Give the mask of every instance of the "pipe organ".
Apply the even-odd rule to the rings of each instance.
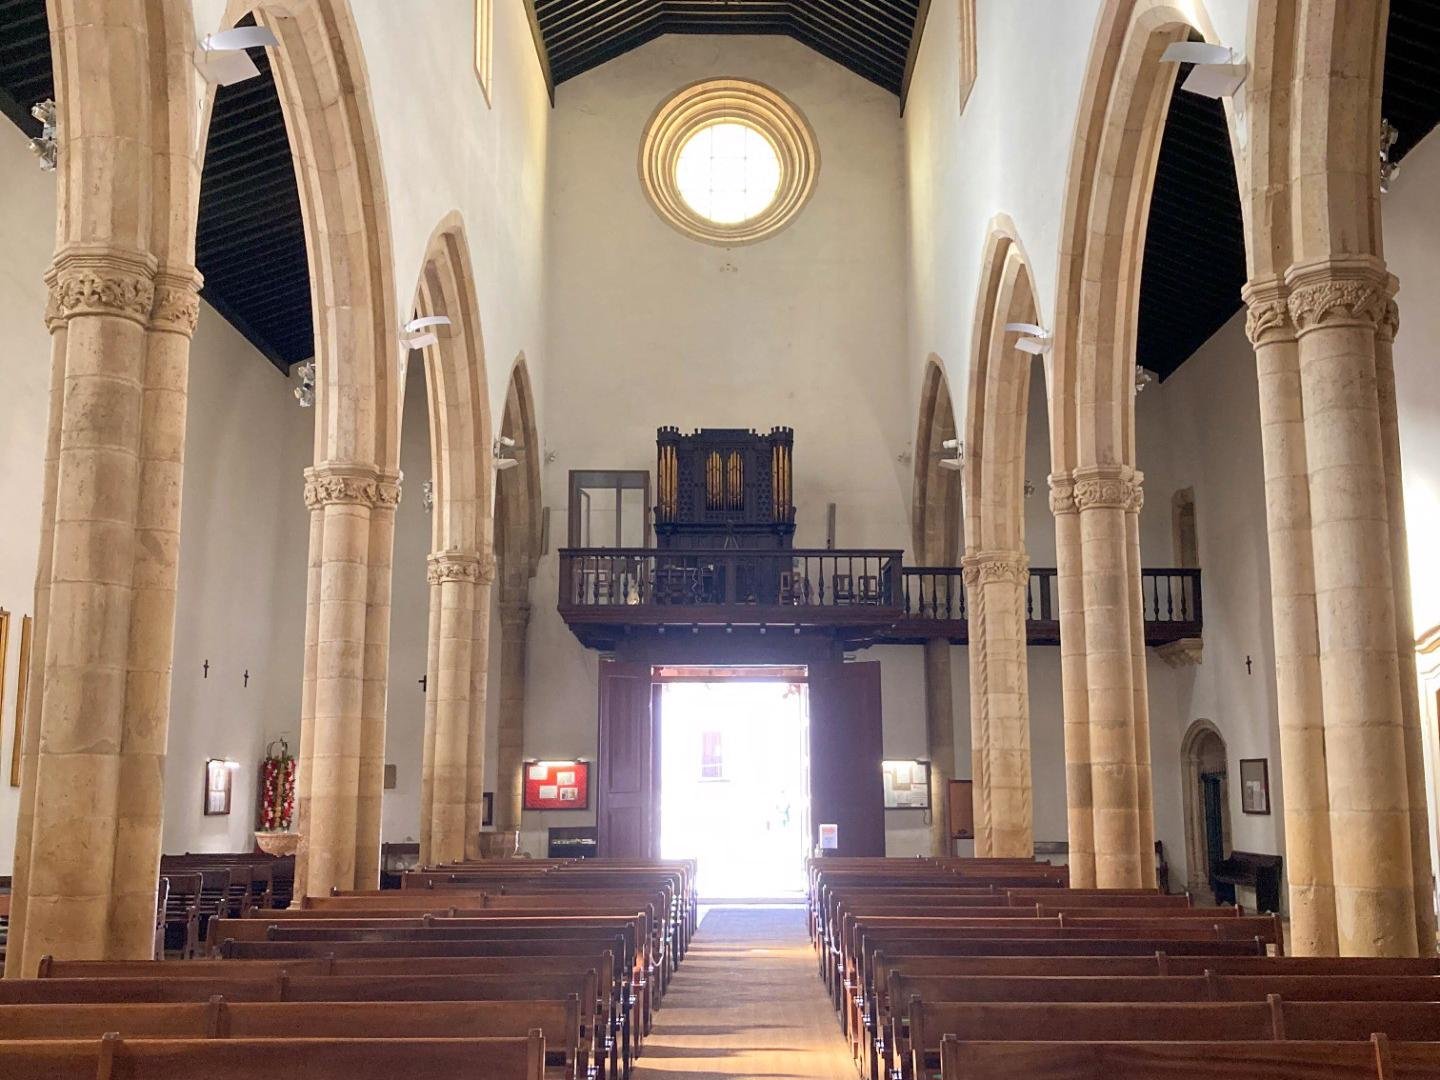
[[[793,429],[778,426],[764,434],[742,429],[701,429],[685,435],[673,426],[657,430],[657,500],[655,526],[658,547],[671,549],[732,548],[755,550],[782,550],[791,548],[796,521],[793,500]]]

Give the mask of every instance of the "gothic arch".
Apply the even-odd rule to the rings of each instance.
[[[246,14],[274,32],[281,44],[270,51],[276,84],[294,157],[309,262],[315,332],[316,402],[315,462],[369,465],[387,474],[397,469],[401,388],[398,377],[400,353],[387,196],[362,49],[347,0],[230,0],[223,25],[230,26]]]
[[[1199,4],[1183,6],[1164,0],[1106,0],[1092,44],[1069,165],[1061,233],[1051,378],[1051,470],[1058,475],[1086,465],[1134,467],[1133,373],[1140,281],[1151,195],[1168,102],[1179,65],[1160,61],[1164,48],[1197,32],[1212,43],[1217,38]]]
[[[515,441],[514,456],[521,461],[520,466],[500,472],[497,481],[495,512],[495,545],[503,582],[505,574],[520,583],[532,577],[540,554],[541,528],[540,473],[541,450],[535,416],[535,404],[526,359],[522,351],[512,368],[503,409],[500,434]]]
[[[1031,355],[1014,348],[1018,334],[1004,330],[1008,322],[1040,322],[1028,262],[1012,221],[1003,214],[992,220],[982,263],[982,277],[974,324],[965,443],[965,532],[968,548],[977,551],[1024,551],[1024,481]]]
[[[918,565],[951,566],[958,564],[961,547],[961,481],[959,472],[941,467],[940,460],[954,453],[943,448],[943,442],[957,437],[958,430],[947,380],[940,359],[933,354],[926,361],[915,449],[915,470],[912,518],[914,558]]]
[[[1202,776],[1228,773],[1228,753],[1223,735],[1212,721],[1203,718],[1194,721],[1183,737],[1180,746],[1182,770],[1182,789],[1186,850],[1187,891],[1214,902],[1209,880],[1206,823]],[[1226,852],[1231,851],[1231,825],[1228,810],[1228,783],[1221,781],[1222,807],[1221,814],[1223,847]]]

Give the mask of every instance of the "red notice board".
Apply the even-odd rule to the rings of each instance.
[[[523,810],[587,810],[589,805],[589,762],[527,761],[524,766]]]

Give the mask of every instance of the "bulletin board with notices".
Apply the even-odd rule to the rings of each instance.
[[[531,761],[524,764],[523,810],[587,810],[589,805],[589,763],[581,761]]]
[[[885,809],[930,809],[930,786],[929,762],[920,760],[887,760],[882,763],[884,802]]]

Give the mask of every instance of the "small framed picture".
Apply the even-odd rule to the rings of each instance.
[[[493,827],[494,823],[494,792],[482,792],[482,827]]]
[[[1240,759],[1241,808],[1244,813],[1258,815],[1269,815],[1271,811],[1268,772],[1268,758]]]
[[[234,763],[220,759],[209,759],[206,763],[204,809],[204,816],[222,816],[231,814],[232,787]]]

